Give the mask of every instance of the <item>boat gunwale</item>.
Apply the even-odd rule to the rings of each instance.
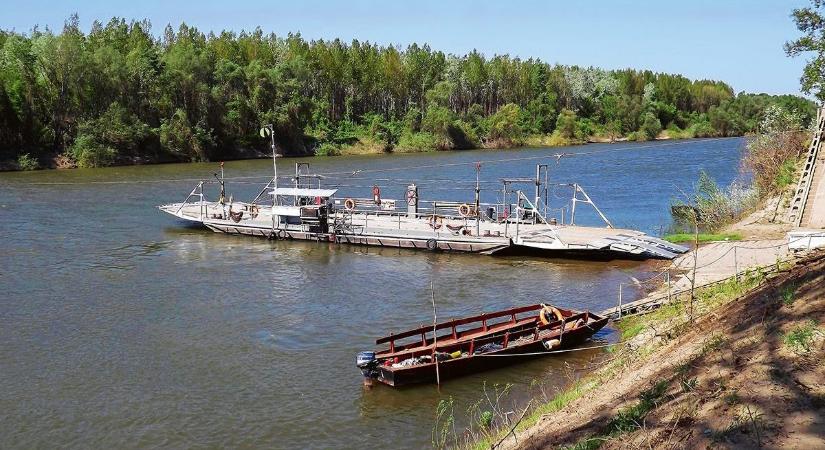
[[[378,339],[374,342],[378,345],[418,335],[435,330],[439,330],[481,321],[515,314],[519,314],[535,310],[539,310],[543,307],[541,303],[534,305],[510,308],[509,309],[460,318],[438,323],[434,326],[424,326],[399,333],[395,333]],[[569,310],[558,308],[561,312],[573,312],[573,310]]]
[[[494,330],[477,332],[472,335],[466,335],[454,340],[446,337],[442,340],[438,340],[434,347],[430,338],[425,345],[420,344],[394,351],[386,350],[376,352],[376,359],[383,360],[404,357],[414,357],[418,354],[425,355],[437,352],[440,348],[465,345],[472,341],[481,346],[487,339],[491,341],[502,337],[520,324],[515,325]],[[553,330],[558,332],[541,339],[546,339],[591,327],[593,323],[609,319],[587,311],[570,311],[574,313],[564,319],[538,325],[534,327],[527,327],[514,331],[515,339],[522,335],[526,335],[530,333],[540,333],[547,330]],[[561,326],[566,326],[580,319],[586,319],[586,323],[578,327],[562,330]],[[529,321],[520,325],[530,325]]]
[[[555,338],[561,335],[570,333],[574,334],[574,339],[580,339],[584,333],[582,330],[591,329],[596,329],[583,340],[588,339],[602,328],[608,323],[609,318],[605,317],[601,317],[576,328],[552,335],[538,338],[518,344],[514,343],[498,350],[480,354],[471,354],[465,357],[438,361],[438,365],[458,363],[461,362],[465,363],[472,358],[499,355],[507,355],[527,357],[532,356],[541,356],[552,354],[555,350],[546,350],[537,355],[529,355],[517,352],[519,350],[546,340]],[[424,371],[436,365],[435,361],[408,366],[395,368],[391,366],[380,366],[380,370],[393,374],[393,379],[399,375],[420,371]],[[395,386],[379,376],[378,381]],[[558,349],[566,349],[563,341]],[[496,336],[489,336],[491,342],[495,340]]]

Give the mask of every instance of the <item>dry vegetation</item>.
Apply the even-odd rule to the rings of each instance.
[[[747,292],[740,296],[731,295],[738,288],[723,284],[698,296],[694,321],[687,320],[685,308],[674,305],[647,317],[625,322],[622,326],[624,335],[633,345],[617,353],[609,364],[591,376],[585,392],[542,414],[536,424],[518,435],[518,441],[504,440],[504,446],[528,449],[562,447],[585,448],[825,448],[825,366],[821,362],[825,353],[825,254],[820,253],[769,279],[753,273],[740,289]]]

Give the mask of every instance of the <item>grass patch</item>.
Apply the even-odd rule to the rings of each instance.
[[[796,326],[783,336],[783,343],[797,353],[806,353],[810,352],[814,339],[815,334],[817,331],[816,323],[813,319],[802,325]]]
[[[638,317],[634,317],[627,320],[631,323],[627,324],[623,322],[619,322],[620,325],[618,327],[621,332],[621,340],[626,341],[633,338],[642,332],[646,327],[646,325],[640,321]]]
[[[796,285],[789,285],[784,287],[780,291],[780,295],[782,299],[783,304],[787,306],[792,305],[795,299]]]
[[[698,240],[700,243],[718,241],[738,241],[742,240],[742,235],[739,233],[699,233]],[[691,233],[676,233],[674,234],[669,234],[664,236],[663,239],[673,243],[687,243],[694,242],[696,236]]]
[[[778,189],[783,189],[793,184],[797,181],[796,172],[796,167],[798,162],[796,158],[787,158],[780,166],[776,175],[775,184]]]
[[[583,449],[594,450],[600,447],[606,441],[610,438],[626,433],[632,432],[641,428],[641,425],[649,412],[656,408],[667,390],[668,383],[662,379],[649,389],[641,393],[639,402],[632,406],[620,410],[616,416],[607,424],[604,434],[587,438],[578,442],[569,449]]]

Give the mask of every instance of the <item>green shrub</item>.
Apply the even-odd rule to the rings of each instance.
[[[577,118],[576,113],[567,109],[562,109],[558,115],[556,122],[556,130],[560,136],[567,139],[571,139],[575,138],[577,128],[576,124]]]
[[[99,142],[94,136],[87,134],[80,134],[70,149],[69,153],[77,163],[78,167],[84,168],[101,167],[108,166],[114,163],[117,154],[116,150]]]
[[[319,156],[335,156],[340,155],[341,151],[340,147],[335,144],[331,142],[323,142],[315,149],[315,154]]]
[[[780,166],[776,176],[775,184],[778,189],[782,189],[796,182],[796,167],[797,159],[792,157],[785,160]]]
[[[37,159],[32,157],[27,153],[21,154],[18,158],[17,163],[20,170],[27,171],[39,169],[40,167],[39,163]]]
[[[431,133],[425,132],[414,133],[408,132],[401,135],[398,144],[395,148],[396,151],[403,152],[409,152],[432,151],[438,149],[439,145],[439,139]]]
[[[647,140],[651,140],[656,138],[662,130],[662,125],[658,118],[653,113],[649,112],[644,114],[643,122],[639,130],[640,134],[641,132]]]

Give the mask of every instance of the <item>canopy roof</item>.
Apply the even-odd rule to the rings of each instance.
[[[304,197],[317,197],[328,198],[333,196],[337,191],[337,189],[319,189],[307,188],[279,187],[277,190],[277,195]],[[275,190],[270,191],[270,195],[275,195]]]

